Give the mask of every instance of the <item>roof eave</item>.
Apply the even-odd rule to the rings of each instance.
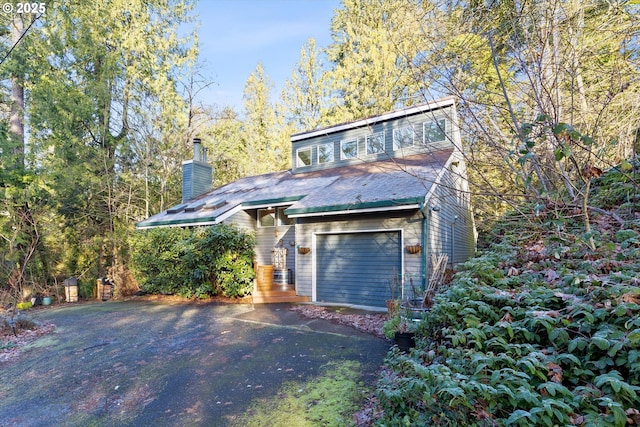
[[[307,208],[290,208],[284,211],[286,215],[293,218],[318,216],[337,215],[360,213],[368,213],[418,209],[424,200],[424,197],[414,197],[410,198],[391,200],[384,200],[373,202],[367,202],[346,204],[327,206],[322,206]]]
[[[153,221],[147,222],[143,221],[135,224],[135,228],[138,230],[154,228],[159,227],[181,227],[196,226],[213,225],[219,222],[216,217],[205,217],[203,218],[187,218],[183,219],[163,220]]]

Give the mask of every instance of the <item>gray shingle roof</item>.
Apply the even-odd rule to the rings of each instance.
[[[346,166],[296,174],[285,171],[243,178],[213,190],[186,203],[184,207],[180,205],[158,214],[136,224],[137,229],[157,226],[211,224],[219,221],[234,210],[273,203],[292,202],[286,213],[292,216],[301,215],[319,215],[331,213],[369,209],[401,208],[415,205],[423,201],[428,191],[454,150],[450,149],[436,152],[420,154],[381,161],[360,163]]]

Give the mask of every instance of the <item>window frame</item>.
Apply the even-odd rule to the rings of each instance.
[[[258,228],[275,227],[277,223],[277,210],[273,208],[261,208],[257,210],[257,224]],[[273,224],[271,225],[262,223],[262,218],[267,216],[268,215],[271,217]],[[268,214],[266,215],[262,216],[260,212],[265,212]]]
[[[385,131],[381,131],[379,132],[375,132],[370,134],[366,136],[365,141],[365,147],[367,155],[374,155],[381,154],[385,152]],[[375,141],[381,142],[381,151],[371,151],[370,148],[372,142]]]
[[[340,141],[340,159],[343,160],[348,160],[357,159],[359,154],[358,139],[356,138],[352,138],[348,139],[344,139]],[[355,155],[353,156],[349,156],[345,155],[345,151],[344,148],[345,144],[354,144],[355,146]]]
[[[347,139],[344,139],[340,140],[340,160],[350,160],[357,159],[360,149],[360,147],[358,147],[358,138],[351,138]],[[350,156],[346,155],[345,152],[344,148],[346,144],[352,144],[356,147],[355,154],[356,155]]]
[[[277,226],[288,226],[295,225],[295,219],[289,217],[285,214],[285,210],[289,208],[289,206],[281,206],[276,208],[276,220]]]
[[[300,168],[302,167],[311,166],[313,163],[313,147],[309,146],[309,147],[298,148],[296,151],[296,167]],[[301,158],[300,159],[300,154],[303,152],[308,152],[309,162],[308,164],[305,164]]]
[[[447,118],[436,118],[436,119],[423,123],[423,144],[426,145],[442,142],[446,141],[447,137]],[[429,135],[433,135],[433,131],[434,129],[442,133],[442,139],[432,140],[427,138]]]
[[[295,225],[295,219],[289,217],[285,214],[285,210],[291,206],[277,206],[275,207],[271,207],[261,208],[257,209],[257,227],[262,228],[284,226],[288,226]],[[272,220],[272,225],[262,223],[262,218],[269,216]],[[262,215],[262,213],[266,213],[266,215]]]
[[[408,126],[393,129],[393,147],[394,151],[399,150],[406,148],[413,147],[415,144],[415,130],[412,124]],[[410,144],[405,145],[401,145],[398,135],[401,131],[406,131],[410,132],[411,140]]]
[[[317,153],[318,164],[331,163],[335,161],[335,147],[333,142],[328,142],[327,143],[323,143],[316,145]],[[321,147],[324,147],[324,149],[330,147],[330,159],[328,160],[322,160],[321,153]],[[323,152],[323,154],[327,154],[327,152]]]

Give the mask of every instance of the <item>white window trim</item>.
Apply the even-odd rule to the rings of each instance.
[[[366,136],[365,141],[365,147],[367,155],[375,155],[380,154],[385,152],[385,131],[382,131],[378,132],[372,133]],[[382,136],[382,151],[375,152],[371,153],[369,151],[369,143],[375,138]]]
[[[328,142],[330,143],[326,143],[318,144],[316,148],[317,150],[317,154],[318,164],[331,163],[335,161],[335,147],[333,142]],[[320,153],[321,147],[326,147],[329,146],[331,150],[331,160],[327,160],[323,161],[321,159],[321,155]]]
[[[415,145],[415,131],[412,125],[408,126],[407,126],[399,128],[393,129],[393,147],[394,151],[397,150],[402,150],[400,149],[411,147]],[[397,135],[402,131],[406,131],[404,130],[409,130],[411,134],[411,142],[409,145],[405,146],[398,144],[398,139]]]
[[[277,208],[261,208],[257,210],[257,227],[260,228],[275,227],[277,224]],[[261,217],[260,213],[264,211],[270,211],[274,221],[274,225],[263,225],[261,222]]]
[[[352,160],[358,158],[359,153],[358,140],[357,138],[352,138],[348,139],[345,139],[340,141],[340,159],[343,160]],[[355,143],[356,151],[355,157],[348,157],[344,155],[343,145],[347,143]]]
[[[295,224],[295,219],[286,215],[286,214],[283,212],[291,206],[289,205],[285,206],[282,206],[276,207],[276,222],[277,226],[291,226]],[[282,222],[281,219],[282,219],[280,214],[281,214],[290,220],[291,220],[292,224],[287,224]]]
[[[284,205],[280,206],[273,206],[258,208],[257,211],[257,228],[272,228],[284,226],[291,226],[294,224],[286,224],[282,222],[280,214],[285,216],[284,211],[291,206],[289,205]],[[274,221],[274,225],[262,225],[260,219],[261,219],[260,214],[263,211],[271,211]],[[293,222],[295,222],[294,218],[287,216]]]
[[[447,137],[447,127],[448,121],[445,117],[440,117],[430,121],[423,123],[423,144],[425,145],[437,143],[441,142],[446,141]],[[440,121],[444,121],[443,131],[444,137],[443,139],[434,141],[427,141],[427,126],[431,127],[431,124],[436,123],[436,124]]]
[[[312,147],[303,147],[305,148],[300,148],[296,150],[296,167],[300,168],[302,167],[311,166],[313,163],[313,151]],[[309,153],[309,164],[304,164],[301,160],[299,156],[300,151],[301,152],[305,152],[306,151],[310,152]]]

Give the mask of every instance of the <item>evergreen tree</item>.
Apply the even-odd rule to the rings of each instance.
[[[244,103],[245,117],[243,129],[245,148],[249,163],[247,173],[252,174],[258,174],[282,170],[289,167],[289,156],[288,137],[286,141],[281,132],[281,115],[277,115],[276,110],[271,101],[271,92],[273,88],[273,84],[265,72],[261,63],[256,66],[255,71],[251,73],[245,85],[244,96]]]
[[[422,47],[420,36],[420,15],[415,4],[404,0],[344,0],[342,8],[337,10],[332,20],[331,30],[334,43],[327,48],[328,57],[333,65],[327,76],[332,87],[331,108],[329,121],[333,123],[352,120],[393,110],[398,107],[409,105],[416,102],[415,96],[420,93],[420,88],[412,77],[412,62]]]
[[[300,54],[300,59],[293,71],[290,79],[286,83],[282,96],[283,107],[286,111],[286,124],[291,125],[294,132],[301,132],[332,124],[323,117],[327,114],[327,101],[328,90],[325,71],[321,58],[321,54],[317,49],[315,39],[310,38],[302,48]]]

